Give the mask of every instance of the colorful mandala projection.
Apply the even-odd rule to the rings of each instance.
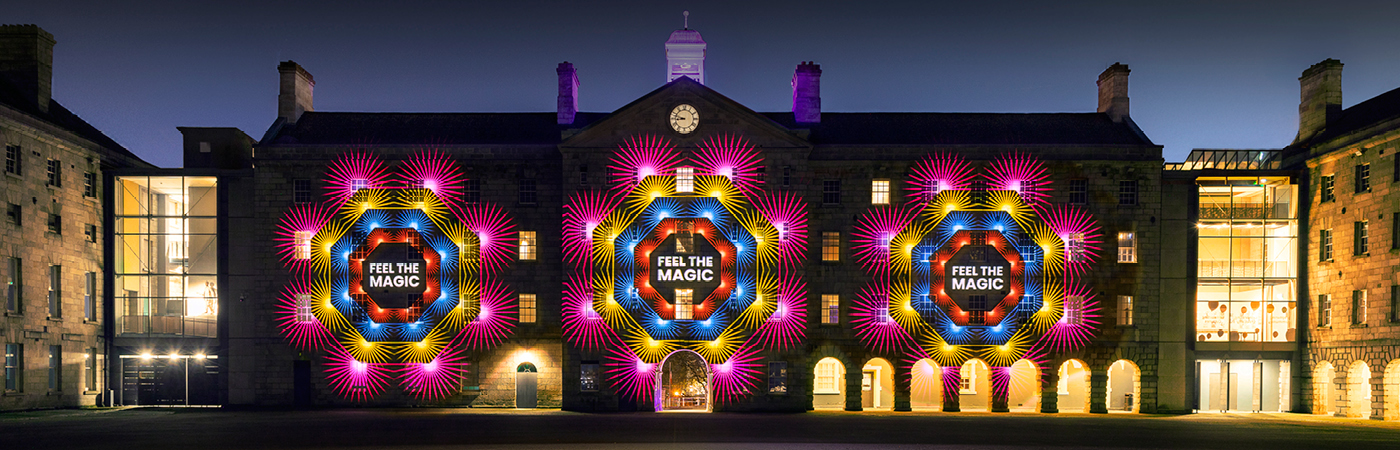
[[[619,393],[635,399],[655,398],[659,369],[667,356],[680,351],[695,352],[709,364],[712,397],[718,402],[731,401],[755,389],[764,370],[760,351],[786,348],[801,341],[804,332],[806,288],[799,271],[808,236],[804,203],[789,193],[764,193],[759,176],[760,156],[741,136],[710,137],[693,150],[690,163],[664,138],[644,137],[628,139],[612,160],[613,190],[580,192],[566,206],[563,229],[565,256],[576,272],[565,285],[563,311],[564,335],[574,346],[607,354],[607,377]]]
[[[418,398],[439,398],[454,392],[467,368],[466,353],[498,344],[510,334],[516,321],[514,300],[506,288],[489,277],[510,262],[514,235],[508,214],[494,206],[462,202],[464,178],[447,156],[428,150],[402,162],[398,178],[391,177],[385,165],[370,153],[346,152],[328,170],[326,203],[306,202],[287,212],[278,230],[279,255],[293,273],[293,281],[284,289],[277,313],[282,332],[297,347],[327,351],[330,384],[343,396],[358,400],[372,398],[396,383]]]
[[[1037,361],[1052,353],[1086,345],[1097,326],[1097,307],[1092,294],[1080,281],[1098,254],[1101,235],[1092,217],[1077,207],[1047,204],[1047,171],[1039,160],[1020,154],[1005,155],[989,163],[982,174],[956,155],[945,153],[928,156],[913,169],[908,204],[873,208],[859,218],[853,240],[855,256],[874,279],[854,301],[853,324],[865,345],[878,351],[905,355],[907,364],[928,372],[927,358],[941,368],[944,392],[957,392],[958,370],[968,359],[979,358],[992,368],[993,391],[1005,399],[1011,365],[1022,359]]]

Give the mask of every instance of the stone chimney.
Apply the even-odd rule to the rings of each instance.
[[[295,123],[305,111],[313,111],[313,92],[315,83],[313,77],[297,63],[289,60],[281,62],[278,67],[280,78],[280,90],[278,98],[278,115],[289,123]]]
[[[578,97],[579,81],[576,70],[572,64],[566,61],[559,64],[557,68],[558,80],[557,116],[558,124],[567,125],[574,123],[578,107]]]
[[[0,25],[0,75],[31,97],[37,104],[40,111],[48,113],[52,94],[53,48],[56,42],[53,36],[36,25]]]
[[[1128,79],[1130,71],[1127,65],[1116,62],[1100,74],[1097,82],[1098,90],[1098,112],[1107,114],[1114,123],[1121,123],[1125,117],[1129,117]]]
[[[1299,130],[1295,142],[1304,140],[1314,136],[1339,116],[1342,110],[1342,101],[1341,78],[1343,64],[1335,59],[1327,59],[1306,69],[1299,78],[1301,91],[1299,110]]]
[[[792,79],[793,104],[792,105],[794,117],[797,123],[819,123],[821,118],[820,77],[822,72],[819,65],[808,61],[798,65]]]

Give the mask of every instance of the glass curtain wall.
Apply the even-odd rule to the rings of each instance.
[[[116,179],[115,248],[115,291],[119,334],[215,337],[217,310],[217,179],[212,177],[150,176],[123,176]]]
[[[1199,191],[1197,321],[1197,340],[1229,342],[1291,342],[1296,340],[1297,226],[1297,188],[1284,177],[1213,177],[1198,179]]]

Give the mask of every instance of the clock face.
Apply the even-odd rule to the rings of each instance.
[[[690,105],[686,104],[681,104],[673,109],[670,114],[670,124],[674,130],[682,134],[687,134],[693,131],[697,127],[699,118],[696,109]]]

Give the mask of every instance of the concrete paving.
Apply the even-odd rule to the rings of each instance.
[[[169,448],[194,449],[371,448],[402,449],[475,448],[529,449],[538,448],[613,449],[692,448],[702,449],[735,448],[814,450],[896,448],[1215,448],[1238,450],[1296,448],[1400,448],[1400,423],[1292,414],[1207,414],[1172,416],[1007,413],[867,412],[860,413],[821,411],[799,414],[687,414],[671,413],[581,414],[547,410],[470,409],[346,409],[305,411],[154,408],[37,412],[0,414],[0,449],[58,449]]]

